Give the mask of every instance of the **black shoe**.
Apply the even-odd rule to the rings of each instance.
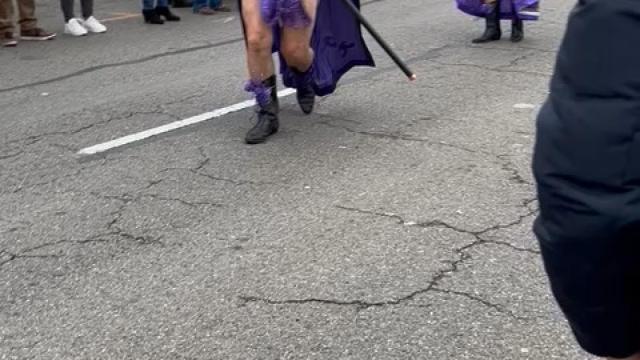
[[[276,85],[276,78],[275,75],[262,82],[263,84],[270,92],[270,98],[267,104],[258,105],[258,120],[255,126],[246,133],[245,142],[248,144],[259,144],[265,142],[268,137],[276,133],[279,127],[279,121],[278,117],[279,107]]]
[[[187,0],[172,0],[174,1],[170,1],[170,5],[171,5],[175,8],[188,8],[192,7],[192,2]]]
[[[310,114],[313,110],[315,102],[315,92],[312,86],[312,68],[309,68],[306,72],[302,73],[294,69],[291,69],[295,75],[296,79],[296,94],[297,100],[301,110],[306,114]]]
[[[500,25],[500,2],[496,0],[496,2],[490,11],[486,16],[486,26],[484,34],[480,37],[473,40],[471,42],[477,44],[500,40],[502,35]]]
[[[163,17],[168,21],[180,21],[180,17],[179,17],[172,13],[168,7],[164,7],[158,6],[155,9],[156,13]]]
[[[156,11],[155,9],[146,10],[146,9],[142,11],[145,23],[154,24],[164,24],[164,21]]]
[[[521,42],[524,38],[524,32],[523,21],[519,19],[512,21],[511,42],[518,43],[516,42]]]

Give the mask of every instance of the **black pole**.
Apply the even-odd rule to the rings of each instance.
[[[404,73],[411,81],[415,80],[416,76],[406,64],[390,47],[386,42],[372,26],[368,21],[360,12],[358,8],[353,4],[351,0],[343,0],[343,1],[356,17],[359,21],[367,30],[371,35]]]

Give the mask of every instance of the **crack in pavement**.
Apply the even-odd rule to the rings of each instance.
[[[477,240],[470,245],[475,246],[483,244],[492,244],[505,246],[517,251],[535,254],[539,254],[539,250],[518,247],[507,242],[486,239],[482,237],[490,232],[500,230],[507,229],[521,224],[526,219],[538,213],[538,209],[528,209],[528,212],[518,217],[515,221],[505,224],[499,224],[480,230],[474,231],[455,226],[440,220],[432,220],[424,222],[418,222],[408,221],[398,214],[359,209],[359,208],[337,205],[336,208],[357,213],[395,219],[397,224],[407,226],[423,228],[445,228],[457,232],[473,236]],[[462,248],[463,251],[469,248]]]
[[[518,225],[537,212],[533,211],[520,216],[512,222],[504,224],[497,224],[479,231],[472,231],[453,226],[443,221],[436,220],[420,223],[409,222],[397,214],[382,212],[378,212],[343,206],[336,206],[337,208],[362,214],[378,216],[395,220],[398,224],[425,228],[436,227],[447,228],[457,232],[473,236],[475,240],[468,244],[453,250],[459,256],[452,261],[448,261],[449,266],[436,272],[426,286],[397,299],[377,302],[369,302],[361,300],[346,300],[311,298],[276,300],[260,297],[243,295],[239,297],[243,304],[255,302],[260,302],[272,305],[297,305],[315,303],[325,305],[348,306],[355,306],[358,311],[369,308],[400,305],[413,300],[420,295],[432,292],[438,292],[465,297],[517,320],[527,320],[528,318],[519,316],[499,304],[495,304],[470,293],[440,288],[438,284],[448,275],[458,272],[461,265],[471,257],[468,252],[471,248],[481,245],[493,244],[506,246],[517,251],[538,254],[536,250],[516,247],[506,242],[494,241],[482,238],[483,235],[491,231],[509,228]]]
[[[532,198],[523,200],[522,205],[524,207],[530,210],[539,210],[539,208],[537,207],[532,207],[532,205],[536,203],[538,200],[537,196]]]
[[[52,184],[54,182],[70,178],[74,178],[80,175],[81,172],[90,168],[96,167],[104,165],[104,161],[99,163],[96,163],[90,166],[83,166],[72,173],[56,177],[46,181],[33,183],[25,186],[24,183],[29,178],[25,177],[23,178],[21,183],[19,184],[13,189],[9,191],[1,191],[0,195],[11,194],[16,194],[24,190],[31,189]]]
[[[236,180],[229,178],[212,175],[201,171],[197,171],[192,169],[180,169],[183,170],[187,170],[198,176],[203,177],[219,182],[223,182],[228,183],[239,186],[246,185],[274,185],[278,183],[272,182],[263,182],[248,180]],[[171,170],[180,170],[179,168],[175,168]]]
[[[515,52],[519,52],[523,50],[530,50],[540,52],[542,53],[557,54],[557,50],[523,46],[509,47],[499,47],[466,45],[464,46],[460,46],[460,48],[475,49],[494,51],[502,51]]]
[[[213,202],[201,201],[189,201],[179,198],[167,197],[156,194],[143,194],[139,197],[144,197],[162,201],[169,201],[178,202],[182,204],[192,208],[196,208],[202,206],[218,207],[219,208],[225,206],[222,204]]]
[[[2,259],[2,255],[5,254],[5,259],[0,262],[0,267],[18,259],[31,258],[60,258],[62,255],[54,254],[41,254],[33,255],[32,252],[56,246],[62,244],[82,245],[90,243],[101,243],[115,241],[119,241],[116,239],[108,239],[112,236],[130,241],[140,245],[147,245],[156,244],[165,245],[160,241],[161,237],[154,238],[149,236],[137,236],[129,233],[119,228],[115,227],[115,221],[112,221],[109,225],[110,230],[113,227],[111,232],[95,235],[86,239],[78,240],[59,240],[42,244],[29,248],[23,250],[18,253],[13,253],[6,250],[0,250],[0,259]]]
[[[517,65],[518,63],[519,62],[526,59],[531,55],[529,54],[526,54],[518,56],[510,61],[505,67],[513,67]]]
[[[417,297],[432,292],[445,293],[453,295],[461,296],[495,310],[500,313],[518,320],[528,320],[528,318],[519,316],[500,305],[492,303],[477,296],[468,293],[439,288],[437,285],[441,280],[449,274],[457,272],[459,266],[466,258],[462,253],[460,259],[450,262],[450,268],[441,270],[436,273],[426,287],[415,291],[398,299],[378,302],[369,302],[361,300],[351,300],[347,301],[332,299],[309,298],[299,299],[295,299],[275,300],[267,298],[252,296],[238,296],[243,306],[249,303],[259,302],[271,305],[303,305],[317,303],[315,304],[341,306],[354,306],[358,312],[370,308],[402,305],[413,300]],[[411,307],[428,307],[433,306],[430,304],[405,304]]]
[[[522,176],[516,166],[512,161],[508,159],[509,155],[499,155],[495,156],[502,162],[502,169],[512,174],[508,179],[520,185],[525,185],[534,186],[535,184]]]
[[[0,250],[0,269],[4,265],[9,263],[18,259],[27,258],[57,258],[57,255],[32,255],[20,253],[19,254],[13,253],[3,249],[4,250]]]
[[[344,130],[350,133],[377,138],[386,138],[394,140],[405,141],[421,142],[436,146],[440,146],[454,148],[468,153],[477,154],[481,154],[489,156],[497,160],[497,163],[501,166],[503,170],[511,174],[509,180],[519,185],[535,186],[535,184],[522,176],[513,162],[506,158],[511,155],[497,154],[482,150],[478,150],[442,141],[437,141],[428,138],[409,135],[399,132],[367,131],[357,130],[344,125],[338,125],[331,122],[334,121],[351,122],[351,120],[339,118],[339,117],[326,114],[321,114],[318,116],[329,119],[325,121],[319,121],[316,123],[333,128]]]
[[[0,155],[0,160],[5,160],[20,156],[21,155],[25,152],[21,149],[16,152],[8,154]]]
[[[162,169],[157,173],[162,173],[170,171],[187,171],[197,176],[206,178],[212,180],[216,182],[222,182],[232,184],[237,186],[248,185],[276,185],[279,183],[273,182],[260,181],[246,180],[240,180],[214,175],[208,173],[203,170],[210,162],[210,158],[208,156],[200,146],[199,150],[200,154],[203,159],[194,167],[174,167]]]
[[[191,202],[176,198],[163,197],[155,194],[142,194],[141,192],[149,189],[163,182],[163,179],[147,181],[149,183],[133,191],[135,195],[127,193],[116,195],[106,195],[93,192],[87,194],[100,198],[119,201],[122,202],[115,211],[108,214],[113,217],[106,225],[106,232],[91,236],[85,239],[77,240],[64,239],[45,243],[22,250],[18,253],[14,253],[7,250],[0,250],[0,267],[8,263],[21,258],[56,258],[61,256],[55,254],[35,255],[31,255],[32,252],[63,244],[81,245],[91,243],[118,241],[122,239],[139,245],[166,245],[161,241],[163,236],[136,235],[122,228],[117,225],[123,216],[122,214],[131,203],[134,203],[144,197],[152,198],[157,200],[170,201],[177,201],[189,206],[195,207],[201,205],[212,206],[217,207],[222,205],[210,202]]]
[[[433,59],[428,59],[424,61],[429,61],[443,66],[458,67],[468,67],[475,68],[487,71],[503,73],[514,73],[519,74],[530,75],[540,77],[550,78],[552,75],[551,73],[547,73],[534,71],[522,70],[514,70],[506,69],[504,65],[494,67],[483,65],[464,63],[449,63],[443,62]]]
[[[346,120],[324,114],[319,116],[322,117],[329,118],[329,121],[319,121],[315,123],[318,124],[333,128],[344,130],[350,133],[377,138],[406,141],[427,143],[427,144],[452,148],[470,153],[477,153],[490,154],[480,150],[472,149],[459,145],[442,141],[438,141],[423,137],[418,137],[398,132],[370,131],[356,130],[347,126],[334,124],[330,121],[344,121]]]
[[[4,93],[52,83],[76,77],[101,70],[118,67],[143,63],[146,62],[165,57],[178,55],[191,52],[210,49],[227,45],[238,43],[243,41],[243,37],[237,37],[227,40],[213,43],[159,53],[136,59],[118,62],[102,64],[88,67],[65,75],[59,76],[44,80],[28,83],[6,88],[0,88],[0,93]]]
[[[93,123],[84,125],[73,129],[48,132],[42,133],[43,134],[31,135],[23,138],[7,141],[5,144],[9,146],[18,143],[22,143],[19,150],[22,154],[25,147],[35,144],[48,137],[68,135],[75,135],[95,127],[103,126],[115,121],[122,121],[130,119],[133,117],[143,115],[163,115],[171,117],[172,119],[179,120],[179,117],[168,112],[162,109],[161,105],[157,105],[154,110],[142,111],[131,111],[120,114],[109,116],[107,119]],[[0,160],[4,160],[3,157],[4,155],[0,155]],[[63,146],[65,145],[57,144],[59,146]]]
[[[527,317],[523,317],[518,315],[512,311],[499,304],[493,303],[486,300],[476,295],[467,292],[451,290],[452,289],[445,289],[436,287],[431,290],[435,292],[451,295],[461,296],[473,301],[480,303],[489,308],[491,308],[502,314],[507,314],[511,317],[518,320],[525,321],[531,319]]]

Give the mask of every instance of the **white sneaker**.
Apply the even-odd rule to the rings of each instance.
[[[79,19],[73,18],[72,19],[68,21],[68,22],[65,26],[64,33],[69,34],[75,36],[82,36],[87,34],[88,32],[86,28],[82,25]]]
[[[94,17],[92,15],[81,24],[90,32],[95,33],[103,33],[107,31],[107,28]]]

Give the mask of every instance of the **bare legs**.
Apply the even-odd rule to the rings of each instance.
[[[247,90],[254,93],[258,104],[258,122],[246,135],[245,142],[249,144],[258,144],[264,142],[271,135],[278,131],[279,124],[278,115],[279,110],[276,86],[275,72],[272,54],[273,38],[272,27],[265,22],[262,16],[260,0],[242,0],[242,12],[245,29],[247,60],[247,66],[249,78]],[[302,21],[288,21],[283,13],[281,20],[284,24],[280,40],[280,52],[287,64],[296,74],[296,83],[298,90],[298,101],[303,111],[308,114],[312,111],[315,95],[311,87],[311,67],[314,55],[310,45],[317,5],[317,0],[301,0],[302,9],[295,7],[299,11],[292,13],[297,16],[302,15]],[[307,18],[311,19],[311,24],[307,25],[304,14]]]

